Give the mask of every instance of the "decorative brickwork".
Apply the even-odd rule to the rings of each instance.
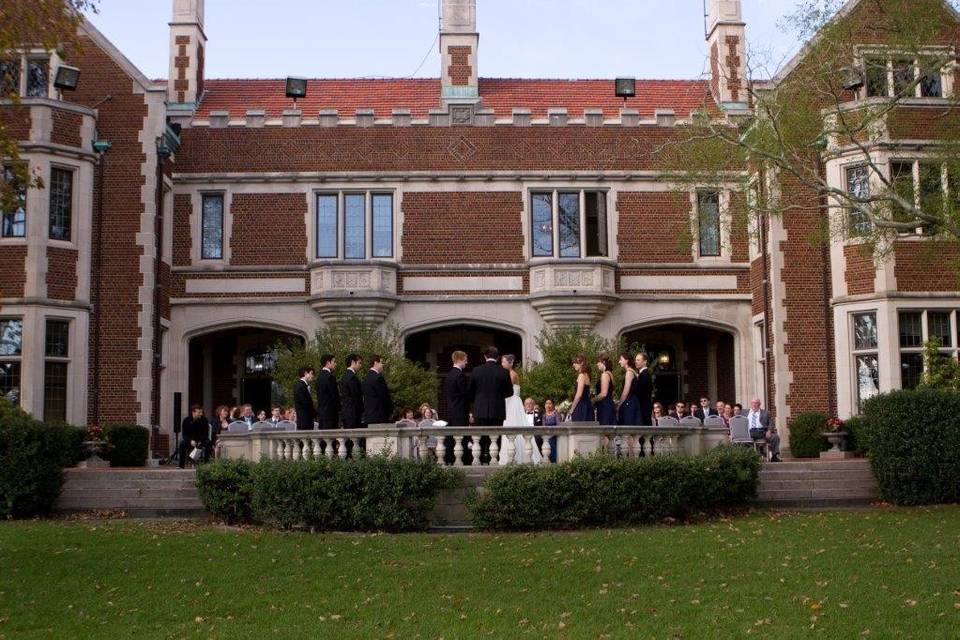
[[[852,295],[873,294],[875,290],[876,267],[871,248],[865,245],[852,245],[844,247],[844,255],[846,263],[845,279],[847,287],[847,294]]]
[[[191,252],[193,237],[193,231],[191,221],[192,207],[191,196],[186,194],[178,194],[174,196],[173,213],[172,259],[174,266],[187,266],[191,264]]]
[[[257,265],[306,265],[307,234],[305,224],[307,201],[303,193],[265,194],[235,194],[232,199],[233,231],[230,242],[231,252],[231,264],[240,266]]]
[[[752,314],[756,316],[764,313],[764,286],[763,282],[765,277],[764,270],[764,259],[760,257],[751,262],[750,269],[750,288],[752,296]]]
[[[469,58],[473,49],[468,46],[450,46],[447,51],[451,58],[451,63],[448,69],[451,84],[454,86],[469,86],[472,74],[472,68],[469,63]]]
[[[404,264],[491,264],[518,263],[524,261],[522,221],[523,207],[521,192],[482,192],[472,193],[406,192],[402,202],[403,220],[402,244]]]
[[[53,130],[51,138],[53,143],[78,148],[83,146],[81,134],[81,129],[83,118],[80,114],[60,109],[52,109]]]
[[[619,217],[618,238],[619,254],[621,262],[670,263],[692,263],[694,259],[691,250],[691,202],[688,194],[673,192],[620,192],[616,205]]]
[[[895,243],[895,273],[898,290],[905,292],[922,292],[927,291],[956,293],[960,288],[960,243],[953,241],[903,241]]]
[[[725,38],[725,42],[728,52],[725,61],[728,69],[726,81],[728,90],[730,91],[732,99],[735,101],[740,101],[741,79],[739,73],[741,62],[740,55],[738,51],[740,43],[740,37],[731,35]]]
[[[25,262],[28,248],[24,245],[4,245],[0,250],[0,274],[4,274],[0,280],[0,298],[23,298],[26,278]]]
[[[187,47],[190,43],[190,37],[185,35],[181,35],[175,37],[175,42],[178,47],[178,54],[175,58],[175,67],[177,70],[177,76],[174,80],[174,88],[177,92],[177,101],[181,103],[185,101],[185,91],[189,88],[189,84],[186,74],[190,63],[190,59],[187,51]]]
[[[77,278],[77,266],[78,254],[77,250],[57,247],[47,247],[48,268],[46,276],[47,294],[49,298],[60,300],[74,300],[76,296]]]
[[[729,199],[729,208],[731,221],[730,225],[731,251],[731,261],[738,263],[749,263],[749,211],[746,197],[740,192],[731,192]]]

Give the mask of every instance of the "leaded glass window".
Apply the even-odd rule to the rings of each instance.
[[[533,257],[553,257],[553,200],[552,193],[533,193],[531,196],[533,253]]]
[[[26,233],[26,196],[27,192],[24,185],[16,183],[18,205],[14,211],[2,211],[2,220],[0,220],[0,237],[25,237]],[[4,167],[3,172],[3,178],[9,184],[13,184],[17,179],[11,167]]]
[[[847,193],[854,199],[859,200],[865,207],[870,205],[866,202],[870,197],[870,174],[867,164],[846,168]],[[865,212],[852,205],[849,212],[849,227],[851,235],[856,236],[867,235],[871,229],[871,220]]]
[[[586,240],[588,257],[608,257],[607,207],[606,192],[585,192],[586,217]]]
[[[580,257],[580,193],[558,193],[558,222],[560,257],[569,258]]]
[[[50,191],[49,222],[49,238],[55,240],[70,241],[72,231],[73,171],[57,168],[51,168]]]
[[[721,255],[721,241],[719,195],[719,191],[704,191],[697,194],[698,202],[699,256],[704,257],[717,257]]]
[[[21,319],[0,319],[0,396],[13,404],[18,405],[20,398],[20,388],[21,368],[20,357],[22,353],[22,336],[23,324]]]
[[[202,199],[201,244],[201,258],[218,260],[223,259],[223,245],[224,229],[223,194],[205,194]]]
[[[49,59],[32,58],[27,61],[27,79],[26,95],[29,97],[47,97],[49,94]]]
[[[349,259],[364,259],[366,255],[365,245],[366,241],[366,194],[345,194],[344,199],[344,258]]]
[[[317,194],[317,240],[317,258],[337,258],[338,209],[338,196],[334,194]]]
[[[372,217],[373,257],[378,258],[388,258],[393,256],[393,197],[389,194],[373,194],[372,199],[373,210]]]
[[[18,61],[8,60],[0,60],[0,91],[2,91],[2,95],[0,95],[1,100],[20,93],[20,66]]]

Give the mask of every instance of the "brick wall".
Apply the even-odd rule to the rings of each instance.
[[[672,192],[620,192],[616,206],[619,217],[618,238],[619,254],[621,262],[688,263],[694,262],[691,250],[691,204],[688,194]]]
[[[55,247],[47,247],[48,268],[46,276],[46,280],[48,297],[59,300],[72,300],[76,299],[77,275],[77,266],[78,254],[77,250]]]
[[[173,200],[173,214],[172,260],[174,266],[187,266],[191,264],[191,253],[193,233],[190,217],[192,213],[192,207],[191,196],[186,194],[176,194]]]
[[[514,263],[523,262],[522,197],[521,192],[480,192],[472,193],[406,192],[402,204],[403,218],[402,243],[404,264],[483,264]]]
[[[845,278],[848,295],[874,294],[875,290],[876,269],[871,248],[866,245],[853,245],[843,247],[846,264]]]
[[[448,69],[451,83],[455,86],[468,86],[472,73],[472,69],[469,63],[469,59],[472,49],[470,46],[450,46],[447,51],[451,58],[451,63]]]
[[[18,298],[23,297],[26,277],[25,264],[27,249],[26,245],[4,245],[0,250],[0,273],[4,274],[0,280],[0,298]]]
[[[307,203],[304,193],[271,193],[267,194],[235,194],[232,199],[231,211],[233,218],[231,242],[231,265],[306,265],[307,237],[305,223]]]
[[[70,59],[82,69],[83,79],[76,91],[64,93],[64,99],[87,106],[101,102],[106,95],[112,95],[112,99],[99,105],[98,127],[103,137],[111,141],[112,147],[104,159],[103,225],[102,286],[100,303],[93,313],[100,313],[102,335],[100,342],[100,389],[96,390],[100,398],[102,422],[133,421],[141,407],[132,386],[140,356],[138,316],[141,310],[139,301],[141,247],[136,244],[143,212],[142,187],[145,181],[140,169],[145,160],[140,135],[147,109],[143,95],[134,94],[132,80],[112,59],[91,40],[84,38],[82,50],[70,53]]]
[[[29,140],[30,136],[31,122],[30,108],[23,106],[17,106],[5,105],[0,108],[0,124],[5,128],[7,137],[13,140]]]
[[[52,114],[53,128],[51,136],[51,140],[55,143],[78,148],[82,146],[81,129],[83,119],[80,114],[60,109],[53,109]]]
[[[731,261],[739,263],[749,262],[749,209],[747,205],[747,200],[743,193],[734,191],[730,193],[729,209],[731,218],[730,232],[731,244]]]
[[[764,271],[764,259],[761,257],[756,259],[751,263],[750,272],[750,288],[752,296],[752,315],[758,315],[764,313],[764,290],[763,281],[765,276]]]
[[[895,243],[894,249],[895,263],[894,268],[898,290],[905,292],[956,292],[960,287],[960,243],[947,241],[903,241]]]

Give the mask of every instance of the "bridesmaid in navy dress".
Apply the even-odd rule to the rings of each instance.
[[[602,354],[597,361],[597,366],[600,373],[600,378],[597,383],[594,401],[596,409],[596,420],[601,425],[616,425],[616,410],[612,396],[614,391],[613,378],[611,371],[612,367],[612,362],[608,356]]]
[[[634,389],[637,374],[632,365],[632,358],[627,354],[621,354],[619,360],[619,365],[626,370],[625,378],[618,409],[617,424],[621,425],[632,426],[640,424],[639,407]]]
[[[590,398],[590,388],[591,384],[588,364],[584,355],[578,355],[573,360],[572,365],[577,374],[577,383],[576,392],[571,409],[571,420],[575,422],[593,422],[595,418],[592,404]]]

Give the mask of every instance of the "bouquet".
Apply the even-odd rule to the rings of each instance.
[[[572,402],[569,400],[564,400],[556,406],[556,410],[561,414],[566,415],[570,410],[572,406]]]
[[[100,426],[96,425],[92,425],[87,428],[87,437],[89,441],[98,442],[103,440],[103,430]]]
[[[836,433],[843,431],[845,425],[844,421],[836,417],[830,418],[827,422],[827,428],[829,432]]]

